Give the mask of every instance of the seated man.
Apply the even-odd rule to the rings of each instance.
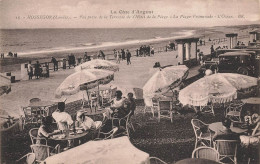
[[[63,102],[59,102],[58,105],[58,109],[54,112],[53,112],[52,116],[55,120],[57,123],[59,130],[65,130],[69,129],[69,127],[67,127],[73,124],[73,121],[70,115],[66,112],[64,112],[65,108],[65,103]]]
[[[75,127],[79,127],[84,129],[85,131],[91,129],[95,129],[96,127],[94,121],[89,117],[85,116],[83,112],[82,111],[78,111],[77,113],[77,117],[75,123]]]
[[[214,136],[213,137],[213,141],[218,140],[238,140],[238,136],[237,134],[232,132],[230,128],[231,124],[231,120],[227,118],[224,118],[222,121],[222,130],[216,132]]]

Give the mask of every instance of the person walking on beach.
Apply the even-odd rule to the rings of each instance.
[[[31,60],[30,62],[29,60],[27,70],[29,78],[29,80],[32,79],[33,75],[33,68],[31,64]]]
[[[212,44],[210,49],[211,53],[211,57],[214,58],[215,54],[215,51],[213,46]]]
[[[123,48],[122,50],[121,48],[122,60],[125,60],[125,54],[126,54]]]
[[[151,50],[151,56],[154,56],[154,49],[152,45]]]
[[[127,60],[127,65],[131,64],[130,57],[131,59],[131,54],[127,48],[126,56]]]
[[[119,51],[117,51],[117,55],[116,60],[117,60],[116,63],[120,63],[121,57],[121,55]]]
[[[101,50],[100,49],[100,54],[103,60],[105,60],[105,55],[103,51]]]
[[[56,58],[52,57],[52,60],[51,61],[54,65],[54,71],[58,71],[58,60],[57,62]]]
[[[116,61],[117,57],[117,52],[114,48],[113,53],[114,51],[114,58]]]
[[[35,78],[38,79],[39,79],[41,72],[41,64],[40,66],[39,61],[36,61],[35,68]]]
[[[83,59],[85,63],[88,59],[88,56],[86,51],[83,58]]]

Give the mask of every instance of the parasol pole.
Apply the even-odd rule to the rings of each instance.
[[[97,104],[98,108],[100,108],[99,99],[100,95],[99,90],[99,81],[98,84],[98,91]]]
[[[91,109],[91,105],[89,103],[90,102],[88,89],[86,89],[87,96],[88,98],[88,104],[90,107]]]

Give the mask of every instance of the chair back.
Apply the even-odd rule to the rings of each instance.
[[[220,156],[236,156],[237,148],[238,141],[236,140],[215,140],[215,146],[217,151],[219,152]]]
[[[36,144],[36,142],[38,134],[38,128],[33,128],[29,131],[29,135],[31,139],[32,143],[32,144]]]
[[[139,88],[133,88],[133,89],[136,99],[143,99],[143,89]]]
[[[39,161],[43,161],[48,157],[50,156],[50,147],[46,145],[36,144],[34,144],[30,146],[32,150],[32,151],[35,155],[36,160]]]
[[[192,153],[192,158],[201,158],[206,159],[213,160],[218,162],[219,160],[219,154],[217,150],[213,148],[204,146],[203,147],[199,147],[195,149]]]
[[[198,119],[193,119],[192,118],[191,123],[193,127],[194,132],[196,137],[200,136],[200,135],[206,131],[208,131],[208,126],[203,122]]]
[[[159,99],[158,104],[158,106],[160,111],[171,111],[172,109],[172,105],[171,101],[160,101]]]
[[[39,137],[38,136],[38,130],[40,129],[36,128],[32,128],[29,132],[29,135],[31,139],[32,144],[34,144],[43,143],[40,141],[44,141],[44,142],[47,146],[47,140],[45,138]]]

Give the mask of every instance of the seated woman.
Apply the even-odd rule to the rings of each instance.
[[[131,93],[128,93],[127,98],[125,103],[127,107],[127,112],[128,110],[127,114],[128,113],[131,111],[132,111],[131,115],[134,115],[134,110],[135,112],[136,106],[135,99],[133,97],[133,93],[129,92]]]
[[[83,128],[85,131],[88,130],[92,130],[96,128],[94,121],[89,117],[85,116],[83,112],[82,111],[78,111],[77,113],[77,117],[75,123],[75,127]]]
[[[112,100],[110,109],[112,110],[111,112],[113,113],[111,114],[113,117],[117,117],[119,118],[124,117],[127,113],[128,115],[128,113],[125,102],[125,98],[122,98],[122,92],[119,90],[117,90],[116,93],[116,97]]]
[[[41,138],[48,138],[53,135],[57,133],[59,131],[54,131],[54,133],[51,127],[52,121],[52,117],[50,116],[46,116],[48,117],[43,117],[42,119],[42,123],[38,130],[38,132],[37,136]],[[41,144],[41,140],[40,139],[36,141],[36,144]]]
[[[214,136],[213,137],[213,141],[218,140],[238,140],[238,136],[237,134],[232,132],[230,128],[231,124],[231,120],[227,118],[224,118],[222,121],[222,130],[216,132]]]

